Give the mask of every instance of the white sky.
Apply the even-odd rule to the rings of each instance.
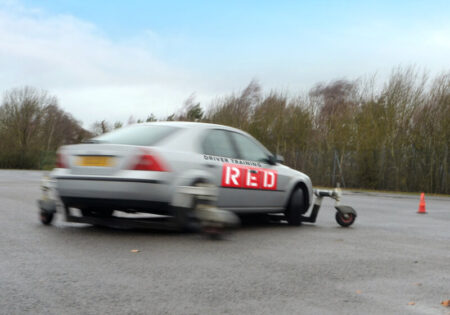
[[[0,91],[27,85],[44,89],[57,96],[61,107],[83,122],[87,129],[96,120],[120,121],[126,122],[131,115],[135,118],[145,118],[153,112],[159,119],[179,110],[183,102],[194,92],[205,107],[216,97],[242,89],[253,79],[257,79],[267,91],[274,88],[296,94],[304,92],[319,81],[327,81],[338,78],[354,79],[359,76],[377,73],[384,79],[395,65],[416,65],[435,73],[450,69],[450,18],[447,24],[432,24],[430,16],[430,26],[420,24],[403,28],[389,21],[374,19],[356,28],[344,26],[340,29],[313,35],[318,38],[314,42],[311,35],[307,35],[297,43],[294,38],[286,38],[287,35],[264,38],[259,33],[257,41],[246,43],[240,38],[234,48],[224,52],[218,40],[204,39],[177,34],[164,36],[147,28],[126,37],[118,38],[111,36],[98,25],[70,14],[50,13],[43,9],[27,7],[17,0],[0,3]],[[286,47],[275,46],[286,40]]]

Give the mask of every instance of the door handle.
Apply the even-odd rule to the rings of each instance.
[[[218,167],[218,165],[212,164],[203,164],[207,167],[210,168],[214,168]]]

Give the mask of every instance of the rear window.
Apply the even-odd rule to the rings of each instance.
[[[128,127],[122,128],[102,135],[94,138],[86,142],[89,143],[101,143],[122,144],[127,145],[148,146],[152,146],[175,132],[181,128],[171,126],[153,125],[135,125]]]

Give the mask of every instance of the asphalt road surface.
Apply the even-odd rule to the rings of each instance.
[[[39,184],[42,173],[30,171],[0,171],[0,314],[316,314],[450,314],[450,309],[441,305],[442,301],[450,299],[450,198],[426,197],[428,215],[416,214],[420,196],[350,193],[344,195],[343,204],[354,206],[359,215],[353,227],[345,229],[336,225],[332,200],[325,200],[316,224],[305,224],[300,227],[290,227],[284,224],[248,224],[223,241],[211,241],[194,234],[148,231],[127,231],[65,223],[59,217],[52,227],[43,226],[38,222],[36,201],[40,195]]]

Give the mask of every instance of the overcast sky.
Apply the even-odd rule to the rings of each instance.
[[[61,107],[83,122],[87,128],[96,120],[127,121],[129,116],[145,119],[151,112],[162,118],[176,111],[193,92],[205,107],[216,97],[243,89],[252,79],[257,79],[266,91],[276,89],[295,94],[305,92],[315,83],[340,78],[352,79],[377,72],[379,77],[385,77],[395,65],[415,65],[435,73],[450,69],[450,1],[384,1],[192,1],[154,1],[0,0],[0,92],[26,84],[47,90],[58,97]]]

